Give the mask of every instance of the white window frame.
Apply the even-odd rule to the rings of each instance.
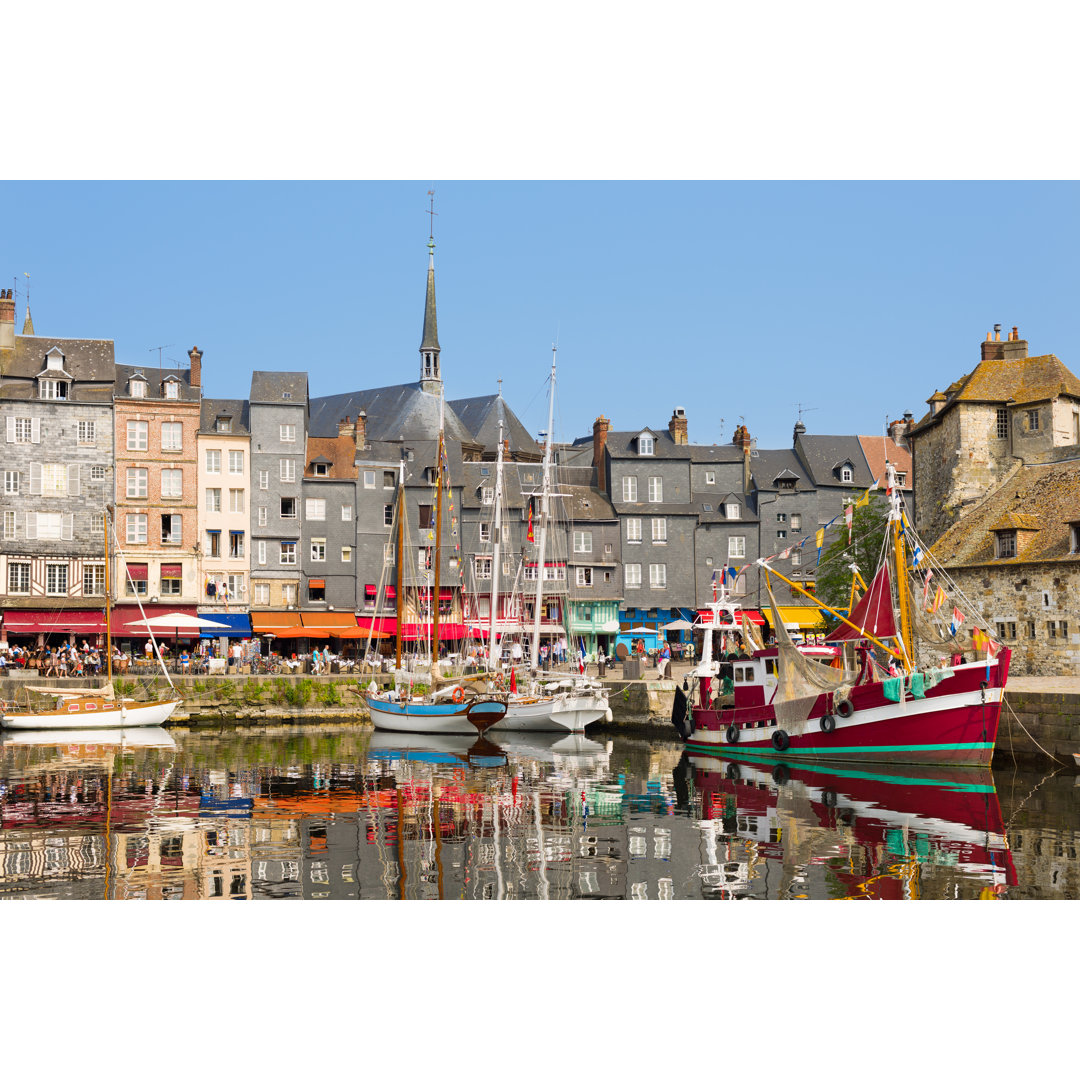
[[[183,446],[183,423],[176,421],[164,421],[161,425],[161,448],[163,452],[182,452]]]
[[[353,509],[351,505],[347,504],[341,504],[341,520],[344,522],[351,522],[353,519]]]
[[[246,507],[245,488],[229,488],[230,500],[230,513],[246,513]]]
[[[77,427],[77,437],[79,446],[92,446],[96,444],[96,420],[79,420]]]
[[[641,588],[642,577],[641,576],[641,564],[633,563],[624,564],[624,588]]]
[[[492,576],[492,556],[488,556],[474,555],[474,568],[476,581],[491,580]]]
[[[352,558],[353,548],[350,546],[342,546],[341,551],[341,559],[342,563],[352,564]]]
[[[573,549],[575,554],[592,554],[592,533],[585,531],[574,531],[573,536]]]
[[[148,447],[148,421],[128,420],[127,424],[126,439],[126,448],[130,451],[146,451]]]
[[[641,518],[626,518],[626,541],[630,544],[640,544],[642,540]]]
[[[269,583],[265,582],[253,583],[253,603],[257,605],[264,605],[268,606],[270,602],[270,588]]]
[[[279,441],[285,443],[296,443],[296,424],[281,424],[279,427]]]
[[[666,564],[649,564],[649,569],[650,589],[666,589]]]
[[[18,470],[5,470],[4,483],[4,495],[20,495],[21,474]]]
[[[268,524],[268,508],[265,506],[258,506],[258,525],[265,528]]]
[[[706,471],[704,474],[704,481],[706,485],[715,485],[715,471]]]
[[[624,476],[622,479],[622,488],[623,502],[628,503],[632,503],[637,502],[638,498],[637,476]]]
[[[279,481],[285,483],[291,483],[295,482],[296,476],[295,461],[287,458],[279,459]]]
[[[583,588],[590,588],[593,586],[592,575],[592,567],[576,567],[576,586]]]
[[[257,547],[258,561],[259,565],[266,565],[267,559],[267,542],[264,540],[260,540]]]
[[[221,451],[218,449],[207,449],[205,452],[205,472],[209,475],[221,475]]]
[[[126,471],[126,498],[131,499],[140,498],[144,499],[148,497],[148,480],[149,470],[144,467],[128,467]]]
[[[746,556],[746,539],[744,535],[728,536],[728,559],[744,559]]]
[[[305,512],[305,520],[309,522],[326,520],[326,498],[319,498],[307,497],[305,501],[304,514]]]
[[[297,562],[297,541],[281,541],[279,551],[279,565],[295,566]],[[286,550],[287,545],[291,547],[291,551]]]
[[[183,495],[183,469],[161,469],[161,499],[181,499]],[[167,477],[171,483],[167,487]]]
[[[491,524],[486,522],[481,522],[479,525],[479,541],[482,543],[489,543],[491,540]]]
[[[663,503],[663,479],[659,476],[650,476],[648,479],[648,501],[651,503]]]
[[[8,564],[7,586],[9,595],[31,595],[31,562],[10,560]]]
[[[655,544],[667,544],[667,520],[663,517],[655,517],[651,519],[652,542]]]
[[[376,486],[376,470],[365,470],[363,476],[363,485],[365,489],[374,489]]]
[[[228,467],[229,475],[238,475],[242,476],[244,473],[244,450],[228,450]]]
[[[326,563],[326,550],[327,544],[325,538],[313,538],[310,542],[310,561],[314,563],[319,562]]]
[[[143,545],[147,544],[148,517],[147,513],[135,514],[128,513],[126,519],[126,543],[131,544],[139,544]]]
[[[259,470],[259,486],[260,490],[269,490],[269,470]]]
[[[655,442],[654,438],[651,434],[643,433],[638,437],[638,450],[639,456],[654,456]]]
[[[207,513],[216,513],[221,512],[222,504],[222,489],[217,487],[211,488],[205,488],[206,497],[205,504],[205,509]]]

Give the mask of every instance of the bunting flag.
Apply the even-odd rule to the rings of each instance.
[[[711,579],[713,598],[713,602],[717,602],[717,571],[714,570],[712,574]]]
[[[853,504],[849,503],[844,507],[844,513],[848,534],[848,544],[850,545],[852,541],[853,519],[853,512],[854,508]]]
[[[912,559],[912,564],[913,568],[918,566],[922,559],[923,555],[921,547],[917,542],[914,548]]]
[[[529,543],[534,543],[533,518],[533,513],[532,504],[530,501],[528,519],[527,539]]]
[[[879,485],[879,480],[875,480],[871,487],[864,493],[856,503],[856,507],[868,506],[871,493],[877,489]]]
[[[792,549],[789,547],[780,553],[780,558],[785,560],[790,558]]]
[[[954,606],[952,614],[952,618],[950,626],[950,634],[955,637],[959,631],[965,617],[961,611]]]
[[[934,613],[939,609],[946,599],[946,594],[942,586],[937,586],[932,603],[927,609],[928,613]]]
[[[924,579],[923,598],[924,606],[927,601],[930,581],[933,576],[933,572],[931,568],[928,567]]]
[[[817,550],[817,564],[820,565],[821,553],[825,537],[825,528],[820,528],[817,532],[815,537]]]
[[[516,669],[512,666],[511,669],[509,687],[511,694],[516,694],[517,690],[516,675]]]
[[[584,640],[585,639],[581,638],[579,640],[580,644],[579,659],[579,674],[584,674],[586,667],[585,660],[586,654]]]

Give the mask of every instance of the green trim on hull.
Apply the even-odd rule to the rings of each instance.
[[[946,750],[974,750],[993,749],[994,744],[990,742],[960,743],[952,744],[924,744],[889,746],[851,747],[831,747],[826,751],[816,748],[799,748],[789,746],[785,751],[770,751],[763,747],[741,748],[734,744],[704,744],[688,741],[686,745],[688,749],[701,750],[708,752],[753,755],[768,754],[783,758],[795,755],[815,756],[826,758],[841,754],[898,753],[902,752],[931,753]]]

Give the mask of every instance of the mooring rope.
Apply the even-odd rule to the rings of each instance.
[[[1012,716],[1031,740],[1040,750],[1054,761],[1061,765],[1067,765],[1067,762],[1063,762],[1048,751],[1034,738],[1020,719],[1012,707],[1010,702],[1003,695],[1003,700]]]

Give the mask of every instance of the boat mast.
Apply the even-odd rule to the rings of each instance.
[[[497,608],[499,600],[499,575],[501,552],[501,521],[503,458],[503,423],[500,417],[494,501],[493,532],[493,550],[489,621],[489,669],[496,672],[499,668],[501,656],[497,646],[496,631]]]
[[[554,399],[556,380],[556,357],[557,347],[552,345],[551,383],[549,398],[549,408],[545,447],[541,496],[540,533],[537,567],[537,582],[531,652],[531,663],[534,671],[539,670],[539,644],[543,586],[547,523],[549,512],[551,455]]]
[[[438,663],[439,651],[439,607],[441,551],[443,464],[444,436],[444,417],[445,401],[440,390],[440,420],[437,455],[436,478],[436,527],[434,561],[434,576],[432,592],[432,690],[440,672]]]
[[[108,509],[103,510],[105,558],[105,606],[106,628],[107,677],[110,687],[112,683],[112,654],[111,631],[111,605],[108,534]]]
[[[900,622],[900,638],[904,656],[905,667],[910,671],[915,661],[912,649],[911,618],[909,603],[905,546],[902,534],[902,514],[895,470],[891,463],[886,463],[887,487],[891,492],[891,513],[895,564]]]
[[[403,456],[399,463],[398,504],[398,539],[396,557],[396,670],[400,672],[402,651],[403,607],[405,600],[405,590],[403,568],[405,509],[405,461]]]

